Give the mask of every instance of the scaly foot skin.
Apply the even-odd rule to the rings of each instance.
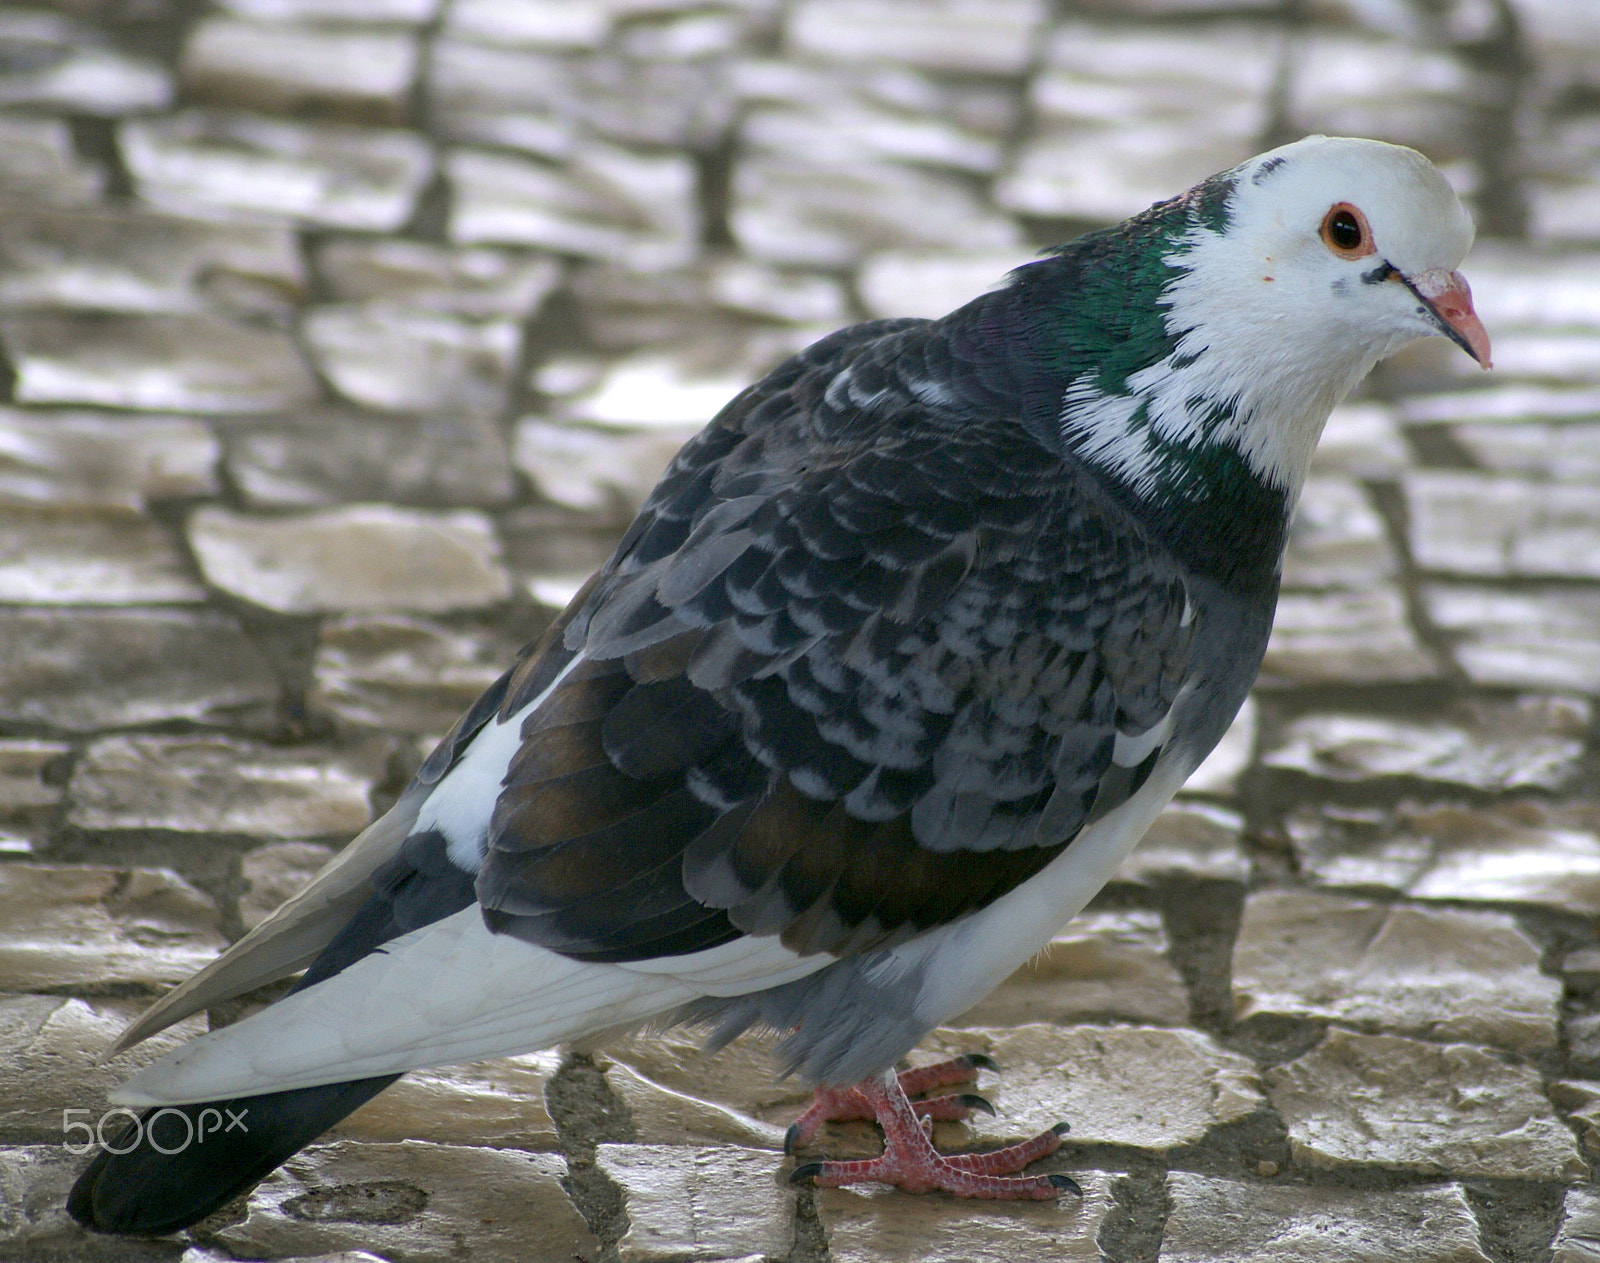
[[[861,1088],[857,1087],[817,1088],[811,1106],[788,1128],[785,1138],[785,1152],[791,1154],[814,1139],[824,1123],[831,1121],[876,1121],[878,1117]],[[980,1069],[998,1070],[997,1064],[985,1054],[971,1053],[928,1065],[911,1068],[898,1074],[897,1079],[902,1093],[908,1097],[918,1096],[935,1089],[974,1081]],[[975,1093],[961,1093],[911,1101],[912,1110],[920,1117],[940,1121],[962,1121],[976,1109],[992,1115],[996,1112],[989,1102]]]
[[[915,1193],[939,1190],[961,1198],[1054,1200],[1064,1190],[1081,1195],[1081,1189],[1070,1176],[1059,1174],[1020,1177],[1011,1174],[1057,1149],[1068,1126],[1061,1124],[1021,1144],[982,1154],[940,1155],[930,1139],[932,1110],[920,1116],[906,1094],[903,1076],[866,1080],[851,1089],[831,1089],[802,1117],[814,1135],[822,1120],[811,1121],[810,1116],[825,1105],[836,1102],[854,1111],[864,1107],[870,1114],[851,1113],[846,1117],[872,1116],[884,1130],[885,1150],[878,1158],[858,1161],[828,1161],[803,1164],[790,1175],[791,1182],[833,1187],[862,1182],[882,1182]],[[945,1073],[952,1062],[922,1069]],[[963,1080],[947,1079],[928,1086]],[[975,1065],[965,1066],[969,1076]]]

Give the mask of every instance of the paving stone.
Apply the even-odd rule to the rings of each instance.
[[[333,386],[351,401],[368,408],[421,411],[447,409],[487,416],[497,415],[505,405],[521,341],[519,325],[506,319],[471,320],[435,311],[380,303],[318,306],[307,313],[302,327],[312,357]]]
[[[1600,423],[1570,422],[1563,424],[1514,424],[1462,425],[1453,431],[1455,439],[1465,447],[1478,464],[1496,472],[1530,475],[1553,480],[1587,484],[1600,483]]]
[[[1382,518],[1361,487],[1351,480],[1322,477],[1308,478],[1292,523],[1283,569],[1283,583],[1286,588],[1368,588],[1394,578],[1399,567]]]
[[[1063,218],[1109,224],[1133,215],[1169,195],[1172,187],[1202,179],[1208,173],[1228,168],[1248,157],[1252,144],[1244,134],[1196,135],[1196,128],[1185,121],[1134,121],[1118,127],[1057,123],[1046,124],[1017,151],[1011,167],[996,183],[993,196],[1000,207],[1018,214],[1053,219]]]
[[[1248,157],[1266,121],[1278,53],[1265,33],[1242,27],[1188,28],[1179,33],[1128,27],[1114,30],[1084,23],[1064,23],[1054,29],[1042,70],[1030,88],[1037,121],[1034,133],[1018,150],[1011,170],[996,184],[995,199],[1005,208],[1025,214],[1111,222],[1123,218],[1171,195],[1171,188],[1193,182]]]
[[[1287,109],[1297,131],[1366,136],[1426,149],[1438,162],[1466,157],[1467,113],[1473,85],[1464,61],[1411,42],[1316,31],[1302,34],[1290,47]]]
[[[1410,522],[1410,548],[1419,566],[1429,570],[1464,575],[1506,577],[1600,577],[1600,485],[1573,485],[1458,471],[1420,470],[1409,472],[1403,480]]]
[[[781,155],[796,153],[827,153],[830,162],[887,162],[961,171],[974,176],[991,177],[1000,169],[1004,148],[999,138],[968,131],[943,119],[923,117],[844,96],[824,103],[754,109],[743,118],[739,132],[742,152]]]
[[[817,1190],[815,1203],[831,1259],[838,1263],[1014,1263],[1018,1260],[1055,1260],[1099,1263],[1103,1257],[1097,1244],[1098,1233],[1116,1204],[1112,1194],[1113,1174],[1099,1171],[1073,1171],[1073,1176],[1083,1189],[1083,1198],[1065,1194],[1058,1202],[981,1202],[943,1197],[908,1197],[897,1190],[871,1186]]]
[[[1247,697],[1233,721],[1211,752],[1185,783],[1181,792],[1186,794],[1229,795],[1237,789],[1238,781],[1253,761],[1257,742],[1258,710],[1253,697]]]
[[[776,264],[845,268],[865,255],[885,250],[951,248],[988,251],[1015,248],[1021,253],[1020,233],[1013,221],[986,208],[962,180],[937,172],[869,163],[827,165],[804,156],[776,157],[758,156],[740,164],[735,172],[730,224],[737,242],[749,255]]]
[[[207,580],[219,588],[281,613],[398,610],[429,612],[482,607],[505,599],[510,583],[498,560],[498,545],[488,520],[469,512],[434,513],[370,504],[274,518],[244,516],[216,506],[200,509],[189,520],[189,539]]]
[[[1592,1155],[1600,1153],[1600,1083],[1580,1080],[1567,1080],[1550,1083],[1549,1096],[1557,1108],[1577,1130],[1580,1146],[1585,1152]]]
[[[277,703],[281,689],[275,672],[233,619],[210,611],[106,609],[0,609],[0,720],[79,731],[173,720],[260,723]]]
[[[1243,132],[1260,119],[1277,70],[1272,42],[1260,28],[1235,23],[1177,29],[1146,24],[1114,26],[1079,21],[1057,24],[1051,31],[1041,68],[1028,87],[1034,110],[1045,118],[1082,123],[1119,123],[1138,117],[1199,122],[1208,111],[1236,114],[1225,126]]]
[[[1429,620],[1454,640],[1453,654],[1469,678],[1476,684],[1569,689],[1600,693],[1600,594],[1564,587],[1507,591],[1461,585],[1428,584],[1420,590]]]
[[[885,252],[865,259],[858,274],[857,287],[869,315],[880,318],[907,316],[939,318],[983,293],[1003,287],[1009,272],[1027,261],[1024,250],[1003,250],[980,253],[940,251],[931,253]]]
[[[1508,1064],[1491,1051],[1464,1044],[1439,1045],[1390,1035],[1363,1035],[1333,1028],[1313,1050],[1265,1073],[1269,1096],[1287,1124],[1294,1161],[1313,1169],[1365,1165],[1429,1174],[1512,1179],[1572,1180],[1588,1173],[1570,1134],[1544,1098],[1538,1073],[1530,1067]]]
[[[1167,1176],[1171,1208],[1161,1245],[1159,1263],[1212,1263],[1223,1258],[1233,1263],[1293,1263],[1314,1257],[1321,1263],[1491,1263],[1480,1246],[1477,1220],[1461,1186],[1358,1190],[1317,1186],[1244,1183],[1176,1170]]]
[[[725,58],[713,54],[658,58],[606,54],[575,57],[548,51],[487,47],[477,42],[445,38],[436,43],[430,68],[428,93],[435,125],[448,139],[521,149],[556,160],[583,153],[594,135],[618,144],[702,150],[716,146],[733,121],[734,99]]]
[[[0,740],[0,813],[9,813],[33,808],[54,806],[64,797],[65,789],[53,774],[71,747],[58,742],[24,738]]]
[[[74,211],[10,206],[0,224],[0,304],[11,306],[53,306],[136,312],[197,312],[216,307],[271,314],[286,311],[305,289],[304,269],[293,234],[281,228],[254,225],[211,223],[123,210]]]
[[[552,503],[587,512],[606,512],[617,518],[631,517],[653,489],[669,461],[700,426],[682,426],[631,432],[555,422],[526,416],[517,422],[512,458],[517,468],[528,476],[540,496]],[[715,410],[703,413],[708,420]]]
[[[90,26],[47,13],[18,7],[0,11],[0,105],[87,115],[114,116],[169,107],[173,94],[171,79],[156,63],[116,52],[101,33]]]
[[[1401,593],[1392,584],[1377,584],[1367,589],[1319,593],[1289,592],[1280,596],[1262,672],[1262,685],[1341,683],[1350,684],[1427,679],[1442,674],[1434,654],[1421,643],[1409,620]]]
[[[65,1151],[58,1142],[52,1144],[0,1148],[0,1240],[21,1245],[35,1241],[44,1243],[78,1232],[65,1210],[66,1197],[85,1160]]]
[[[554,1153],[560,1148],[557,1130],[544,1102],[544,1087],[559,1067],[561,1054],[551,1051],[526,1056],[411,1072],[336,1126],[338,1137],[369,1142],[425,1141],[437,1144],[484,1146]]]
[[[575,49],[596,49],[603,43],[610,30],[612,5],[604,3],[570,3],[565,0],[527,0],[510,6],[491,0],[458,0],[450,6],[446,21],[446,31],[464,35],[492,44],[527,45]]]
[[[1529,181],[1527,192],[1533,237],[1539,240],[1567,243],[1593,244],[1596,237],[1594,217],[1599,200],[1593,187],[1594,164],[1590,161],[1574,180],[1557,178]],[[1580,147],[1593,151],[1593,144],[1573,144],[1571,139],[1563,138],[1548,147],[1563,157],[1562,166],[1578,165],[1578,157],[1570,151]]]
[[[799,0],[791,9],[786,33],[789,45],[798,52],[848,61],[890,61],[955,73],[1019,76],[1029,67],[1035,36],[1047,16],[1046,6],[1037,0],[931,0],[917,6],[915,22],[907,22],[905,8],[891,0]]]
[[[1036,956],[978,1005],[950,1022],[955,1027],[996,1027],[1040,1022],[1062,1024],[1086,1020],[1114,1018],[1159,1025],[1181,1025],[1188,1020],[1190,1002],[1182,980],[1169,958],[1169,945],[1158,913],[1146,910],[1090,911],[1079,914]]]
[[[197,421],[178,418],[117,417],[91,413],[39,412],[0,408],[0,506],[7,508],[46,508],[65,512],[119,510],[136,512],[152,501],[215,492],[214,472],[218,447],[208,428]]]
[[[202,315],[139,315],[38,312],[6,316],[0,323],[0,339],[16,372],[14,399],[25,404],[79,404],[147,410],[179,410],[236,413],[295,407],[316,397],[317,387],[286,333]]]
[[[745,377],[724,371],[704,373],[684,358],[646,352],[617,362],[601,375],[594,388],[565,405],[564,412],[576,420],[604,426],[660,428],[669,437],[676,437],[680,444],[701,428],[748,384]]]
[[[0,197],[63,206],[87,205],[100,199],[107,180],[103,168],[77,156],[69,124],[63,119],[20,116],[0,116]]]
[[[604,262],[585,262],[574,268],[569,289],[579,308],[586,340],[605,352],[643,352],[659,358],[687,359],[696,354],[710,338],[736,343],[742,333],[749,335],[748,322],[731,320],[711,296],[707,268],[692,265],[654,271]],[[536,369],[537,389],[556,395],[569,395],[591,387],[612,361],[583,351],[556,355]],[[586,366],[587,373],[577,372],[580,365]]]
[[[429,23],[437,14],[442,0],[217,0],[217,8],[242,16],[271,21],[313,21],[346,24],[400,24],[418,26]]]
[[[1584,807],[1559,807],[1522,799],[1480,809],[1451,806],[1404,805],[1393,812],[1331,808],[1293,813],[1285,824],[1300,870],[1313,880],[1327,885],[1389,888],[1415,898],[1543,905],[1584,915],[1600,912],[1600,820]]]
[[[417,241],[358,238],[332,238],[315,245],[316,266],[334,300],[345,302],[379,301],[476,318],[500,316],[523,320],[531,317],[563,278],[559,262],[545,255],[483,248],[455,248]]]
[[[252,1193],[245,1219],[216,1231],[216,1239],[236,1255],[280,1257],[369,1248],[383,1257],[413,1263],[444,1263],[461,1257],[465,1233],[474,1263],[569,1263],[574,1256],[593,1257],[597,1244],[559,1184],[566,1164],[556,1155],[406,1141],[392,1144],[333,1143],[314,1146],[291,1159]]]
[[[120,515],[13,512],[0,512],[0,603],[106,605],[199,602],[207,595],[169,533],[152,521]]]
[[[1600,417],[1600,392],[1591,385],[1516,383],[1497,387],[1408,396],[1397,403],[1402,422],[1408,425],[1471,422],[1487,424]]]
[[[81,1127],[67,1130],[67,1121],[87,1122],[93,1129],[108,1112],[107,1093],[138,1069],[207,1030],[204,1015],[188,1018],[103,1065],[100,1059],[122,1031],[147,1005],[144,1000],[86,999],[41,995],[0,995],[0,1047],[7,1049],[0,1061],[0,1125],[8,1136],[63,1146],[69,1142],[79,1156],[87,1151]],[[128,1118],[118,1113],[104,1124],[111,1135]]]
[[[490,636],[465,632],[398,615],[368,615],[327,621],[321,629],[314,667],[315,684],[310,696],[313,706],[330,711],[343,723],[406,733],[443,735],[474,700],[496,680],[511,659],[511,647]]]
[[[776,1179],[774,1154],[734,1148],[604,1144],[597,1148],[595,1164],[622,1189],[629,1226],[617,1247],[622,1263],[666,1257],[685,1257],[701,1260],[729,1260],[786,1254],[792,1243],[795,1191]]]
[[[875,117],[883,112],[902,120],[935,120],[970,136],[1002,141],[1014,134],[1022,117],[1023,101],[1011,86],[995,81],[928,73],[903,64],[877,62],[868,69],[843,61],[831,61],[744,57],[731,62],[730,75],[737,96],[750,108],[773,107],[797,113],[835,109],[846,103],[863,110],[863,117]],[[853,138],[835,137],[827,149],[854,143]]]
[[[1595,353],[1600,346],[1600,332],[1589,330],[1564,332],[1539,330],[1525,331],[1513,328],[1497,333],[1494,341],[1493,360],[1495,371],[1510,377],[1563,378],[1593,381],[1600,377],[1600,360]],[[1478,370],[1478,366],[1463,355],[1442,360],[1442,367],[1457,378]]]
[[[13,863],[0,865],[0,973],[8,988],[20,991],[62,988],[99,989],[122,985],[171,986],[210,961],[227,944],[217,928],[218,912],[212,901],[173,872],[163,870]]]
[[[501,530],[506,546],[508,565],[520,576],[567,576],[580,583],[609,559],[620,536],[631,518],[578,517],[568,510],[549,505],[537,505],[511,511],[501,518]]]
[[[1283,889],[1254,892],[1247,898],[1232,961],[1236,1015],[1241,1021],[1260,1014],[1318,1018],[1412,1034],[1435,1040],[1479,1043],[1531,1054],[1555,1046],[1561,982],[1540,972],[1541,950],[1507,914],[1383,905],[1319,892]]]
[[[1401,434],[1397,412],[1389,406],[1369,401],[1346,403],[1335,408],[1329,418],[1313,459],[1313,476],[1340,474],[1359,479],[1390,479],[1409,463],[1409,453]]]
[[[244,888],[239,897],[240,916],[246,930],[252,930],[285,901],[300,891],[333,856],[334,851],[326,846],[306,842],[290,841],[270,844],[256,848],[243,857],[241,867]]]
[[[1593,251],[1555,252],[1509,242],[1488,242],[1472,263],[1474,300],[1493,305],[1486,308],[1495,311],[1497,325],[1524,333],[1537,330],[1557,332],[1600,327],[1600,300],[1584,282],[1584,275],[1598,257]]]
[[[366,825],[370,817],[369,795],[375,778],[330,751],[282,749],[216,736],[111,736],[92,742],[74,767],[68,821],[87,830],[150,829],[292,838],[353,835]]]
[[[1250,875],[1250,864],[1242,848],[1243,818],[1234,812],[1208,803],[1179,800],[1159,815],[1143,839],[1116,873],[1116,881],[1147,883],[1174,876],[1192,879],[1246,882]]]
[[[1554,1242],[1551,1263],[1597,1263],[1600,1259],[1600,1195],[1590,1188],[1574,1187],[1566,1191],[1561,1224]]]
[[[534,246],[559,253],[602,258],[646,268],[677,266],[695,255],[699,213],[694,202],[695,174],[691,161],[679,155],[645,156],[591,144],[565,168],[543,165],[510,155],[462,148],[448,153],[446,167],[453,194],[449,231],[452,241],[463,244],[489,243]]]
[[[403,29],[343,28],[211,16],[203,19],[189,31],[178,68],[186,91],[196,99],[299,116],[312,114],[370,123],[403,123],[420,60],[416,35]]]
[[[620,5],[614,10],[619,18],[627,19],[630,6],[638,17],[654,13],[658,21],[627,23],[616,32],[615,46],[626,55],[652,60],[680,61],[734,53],[753,35],[758,39],[770,30],[779,5],[773,0],[756,0],[752,3],[723,5],[724,12],[699,11],[695,0],[643,0],[639,6]]]
[[[847,322],[850,315],[849,303],[842,286],[832,278],[820,275],[781,271],[752,262],[735,258],[723,258],[711,263],[706,280],[706,299],[718,306],[739,314],[798,324],[839,325]]]
[[[1414,722],[1359,715],[1316,714],[1294,721],[1262,756],[1265,765],[1334,780],[1352,781],[1385,776],[1406,776],[1481,789],[1557,788],[1571,777],[1584,750],[1581,734],[1573,732],[1568,715],[1531,703],[1484,707],[1476,722],[1466,725]]]
[[[785,1130],[811,1100],[811,1091],[795,1078],[781,1079],[781,1064],[768,1037],[747,1034],[711,1056],[704,1051],[704,1030],[676,1028],[662,1032],[626,1036],[607,1043],[601,1061],[608,1085],[626,1106],[639,1143],[656,1146],[735,1145],[780,1154]]]
[[[489,417],[439,411],[417,416],[375,416],[355,412],[318,410],[227,426],[225,433],[229,477],[252,505],[264,507],[312,507],[371,500],[444,507],[505,502],[516,492],[511,463],[499,425]]]
[[[430,147],[422,137],[406,131],[293,122],[239,113],[192,110],[175,115],[125,122],[119,132],[123,157],[141,198],[161,208],[204,215],[283,216],[314,226],[392,232],[410,217],[417,195],[434,172]]]
[[[1266,1104],[1254,1063],[1217,1045],[1209,1036],[1193,1031],[1131,1026],[1075,1026],[1063,1028],[1035,1024],[1000,1030],[967,1029],[935,1032],[922,1047],[931,1058],[978,1050],[992,1056],[1005,1070],[997,1091],[984,1088],[999,1110],[999,1117],[978,1116],[965,1126],[978,1145],[1025,1137],[1069,1119],[1074,1143],[1107,1144],[1159,1151],[1197,1142],[1211,1127],[1245,1118]]]

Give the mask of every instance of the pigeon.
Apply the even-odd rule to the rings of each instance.
[[[1487,369],[1490,343],[1460,272],[1474,226],[1446,179],[1417,151],[1373,141],[1313,136],[1253,158],[1119,224],[1060,245],[945,318],[873,320],[823,338],[735,397],[674,459],[609,560],[431,753],[397,803],[271,917],[130,1026],[119,1050],[199,1010],[304,969],[292,993],[247,1017],[189,1042],[134,1075],[111,1100],[152,1112],[94,1158],[69,1195],[70,1214],[100,1233],[166,1234],[208,1216],[408,1070],[585,1042],[652,1023],[700,1026],[713,1050],[750,1028],[771,1032],[782,1067],[818,1088],[789,1138],[801,1148],[828,1117],[874,1117],[885,1133],[879,1158],[804,1163],[792,1177],[824,1186],[870,1181],[972,1197],[1053,1199],[1076,1188],[1069,1175],[1019,1173],[1060,1144],[1063,1127],[993,1153],[941,1155],[924,1122],[981,1105],[965,1094],[912,1103],[909,1095],[973,1077],[977,1056],[897,1075],[895,1065],[931,1030],[975,1004],[1037,951],[1097,892],[1227,728],[1255,678],[1269,636],[1290,517],[1328,413],[1382,358],[1413,339],[1443,335]]]

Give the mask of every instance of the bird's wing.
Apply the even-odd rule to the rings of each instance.
[[[972,406],[948,338],[924,326],[885,334],[819,365],[800,363],[738,399],[674,465],[562,639],[563,664],[529,664],[526,681],[512,680],[500,712],[521,725],[488,830],[476,889],[491,928],[579,960],[653,965],[669,975],[676,957],[775,935],[790,953],[842,955],[890,945],[984,907],[1040,870],[1080,829],[1136,792],[1170,736],[1169,713],[1186,677],[1194,624],[1181,569],[1087,472],[1026,436],[1014,416]]]

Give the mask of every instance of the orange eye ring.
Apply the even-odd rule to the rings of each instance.
[[[1376,251],[1370,227],[1364,214],[1353,204],[1343,202],[1333,205],[1324,217],[1319,232],[1320,237],[1329,250],[1340,258],[1353,260],[1373,255]]]

